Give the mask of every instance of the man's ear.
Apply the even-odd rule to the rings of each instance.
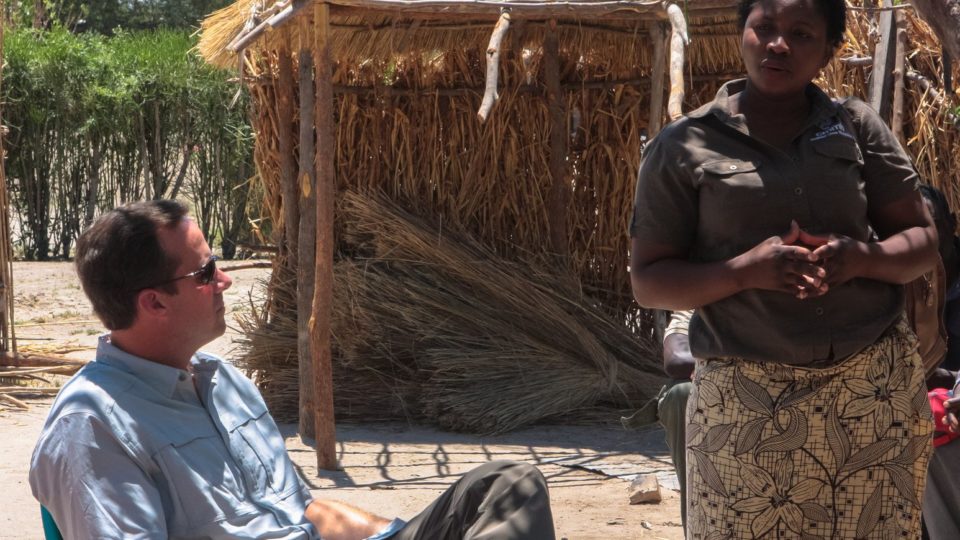
[[[168,308],[164,297],[154,289],[144,289],[138,293],[136,302],[138,315],[145,315],[151,317],[160,317],[165,316]]]

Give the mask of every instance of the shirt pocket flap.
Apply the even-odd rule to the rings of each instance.
[[[815,151],[822,155],[847,161],[861,163],[863,161],[861,152],[858,144],[853,140],[841,137],[834,137],[812,142],[812,145]]]
[[[757,171],[760,165],[760,161],[728,160],[719,160],[706,162],[701,166],[704,172],[712,175],[723,176],[727,176]]]

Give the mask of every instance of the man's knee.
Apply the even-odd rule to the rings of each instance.
[[[496,475],[512,479],[525,479],[539,485],[546,486],[546,481],[539,469],[535,466],[528,463],[509,460],[499,460],[486,463],[474,469],[471,473],[479,477],[485,477],[489,475]]]

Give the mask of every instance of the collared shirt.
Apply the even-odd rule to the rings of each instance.
[[[96,360],[80,370],[63,388],[54,403],[31,460],[30,483],[34,496],[50,511],[66,539],[191,538],[224,539],[230,538],[317,539],[319,535],[303,514],[312,498],[286,453],[285,443],[255,386],[233,367],[210,354],[198,353],[191,359],[193,374],[134,356],[114,347],[104,335],[99,344]]]
[[[744,253],[766,239],[787,232],[793,219],[811,234],[839,233],[867,243],[877,239],[868,217],[868,208],[879,208],[909,195],[917,189],[917,176],[907,155],[879,117],[864,103],[852,99],[844,105],[834,102],[812,83],[806,91],[812,107],[806,124],[787,149],[779,149],[751,136],[743,116],[731,114],[729,98],[744,89],[744,79],[724,84],[714,101],[665,128],[646,148],[638,176],[631,235],[654,243],[676,246],[696,262],[719,262]],[[875,341],[903,311],[903,287],[858,277],[832,289],[822,297],[801,300],[782,292],[750,289],[697,309],[689,327],[692,353],[699,358],[729,356],[802,365],[849,356]]]

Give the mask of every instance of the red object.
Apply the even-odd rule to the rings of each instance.
[[[929,403],[932,411],[935,424],[935,429],[933,443],[936,448],[960,437],[960,434],[949,431],[949,427],[946,421],[946,410],[944,406],[944,401],[951,398],[950,391],[944,388],[937,388],[928,392]]]

